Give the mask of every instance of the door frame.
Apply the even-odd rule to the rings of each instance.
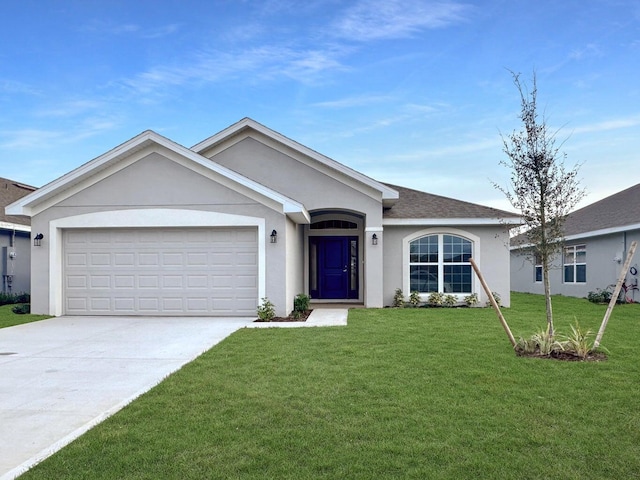
[[[304,232],[304,256],[303,260],[304,286],[304,290],[308,295],[311,291],[310,278],[310,238],[315,237],[332,236],[337,237],[344,236],[357,238],[358,275],[357,279],[358,285],[358,293],[356,298],[339,300],[329,299],[322,299],[312,298],[312,302],[317,303],[349,303],[360,304],[364,302],[364,291],[365,287],[364,282],[366,271],[364,236],[365,219],[365,215],[356,211],[336,210],[316,210],[311,213],[311,224],[326,220],[344,220],[356,223],[357,228],[346,229],[342,228],[334,228],[314,229],[309,225],[305,225]]]
[[[312,297],[318,300],[329,301],[333,301],[358,300],[360,293],[360,288],[361,264],[359,250],[359,235],[322,235],[320,236],[311,236],[308,241],[309,251],[309,261],[308,272],[309,292]],[[323,284],[323,275],[328,274],[322,264],[322,262],[328,252],[324,247],[330,245],[329,240],[340,240],[344,242],[338,247],[342,250],[343,262],[339,263],[345,263],[346,270],[343,269],[346,295],[337,297],[324,297],[325,293],[322,292]]]

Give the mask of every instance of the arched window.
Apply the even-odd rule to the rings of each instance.
[[[409,291],[417,291],[421,293],[439,292],[455,294],[467,294],[472,293],[473,287],[471,266],[468,260],[472,257],[473,243],[469,240],[459,236],[448,234],[431,234],[420,237],[409,242]]]

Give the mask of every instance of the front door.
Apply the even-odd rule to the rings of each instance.
[[[310,294],[312,298],[321,299],[358,299],[358,250],[357,237],[337,236],[328,236],[326,237],[310,237]]]

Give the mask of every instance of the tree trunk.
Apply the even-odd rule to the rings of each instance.
[[[548,260],[545,255],[543,259],[543,275],[544,289],[546,308],[546,315],[548,327],[548,332],[550,337],[553,337],[554,333],[553,317],[550,285]]]

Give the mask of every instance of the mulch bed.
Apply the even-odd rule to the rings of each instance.
[[[590,353],[584,358],[569,352],[553,352],[548,355],[543,355],[539,353],[525,353],[516,351],[516,355],[523,357],[527,357],[565,361],[573,361],[596,362],[607,360],[607,356],[601,352]]]
[[[291,315],[286,317],[274,317],[271,321],[266,321],[258,319],[253,322],[265,323],[280,322],[305,322],[313,310],[306,310],[297,318]]]

